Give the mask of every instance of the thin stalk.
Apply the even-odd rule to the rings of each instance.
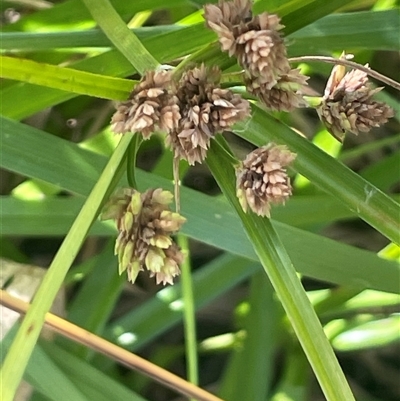
[[[220,50],[219,46],[216,42],[212,42],[203,47],[182,60],[174,69],[174,76],[179,78],[182,73],[189,67],[193,64],[198,63],[203,60],[209,59],[216,55],[220,54]]]
[[[155,70],[159,65],[158,61],[150,54],[137,37],[126,25],[119,15],[108,0],[82,0],[83,2],[94,19],[105,34],[114,45],[127,59],[137,70],[142,76],[146,70]]]
[[[269,219],[259,217],[252,213],[244,214],[236,195],[234,170],[221,148],[220,141],[213,141],[207,157],[207,163],[213,175],[226,197],[234,207],[241,220],[249,239],[285,310],[293,328],[328,401],[354,401],[354,397],[318,318],[309,300],[293,265],[280,239],[274,229]]]
[[[38,289],[31,306],[20,327],[6,357],[0,372],[2,379],[3,401],[12,401],[38,338],[45,319],[46,313],[50,308],[68,271],[80,249],[91,226],[97,216],[104,199],[115,178],[115,173],[124,159],[125,153],[132,138],[131,134],[126,134],[121,140],[74,222],[52,262],[45,276]]]
[[[60,334],[70,339],[97,351],[129,368],[137,371],[172,389],[187,397],[193,397],[197,400],[202,401],[224,401],[219,398],[173,374],[150,362],[98,336],[51,313],[45,314],[45,324],[50,328]],[[30,309],[30,305],[12,296],[3,290],[0,290],[0,304],[4,306],[20,313],[26,313]]]
[[[181,274],[183,309],[183,317],[185,336],[185,348],[187,364],[187,376],[189,381],[198,386],[198,365],[197,342],[196,330],[195,309],[193,285],[190,262],[189,247],[188,238],[185,236],[180,234],[177,239],[178,243],[182,250],[185,256],[185,259],[181,267],[182,272]]]
[[[129,185],[133,188],[138,189],[135,176],[135,169],[137,156],[137,152],[139,148],[142,141],[142,138],[140,134],[136,133],[135,136],[130,144],[127,154],[127,178]]]
[[[175,206],[177,214],[178,213],[180,213],[180,166],[180,162],[178,157],[174,157],[173,160],[173,170],[174,190]]]
[[[400,91],[400,83],[394,80],[367,67],[352,61],[342,58],[338,58],[323,56],[302,56],[298,57],[289,58],[289,62],[323,62],[331,64],[347,66],[352,68],[360,70],[364,72],[368,75]]]

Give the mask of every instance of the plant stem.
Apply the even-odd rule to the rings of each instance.
[[[177,213],[180,213],[180,163],[179,158],[174,156],[173,161],[173,170],[174,188],[175,208]]]
[[[360,64],[351,61],[343,58],[338,58],[323,56],[302,56],[298,57],[288,58],[289,62],[323,62],[331,64],[347,66],[352,68],[360,70],[364,72],[368,75],[400,91],[400,83],[382,74],[378,73],[378,72]]]
[[[175,67],[173,73],[175,77],[179,78],[182,73],[189,67],[193,64],[198,63],[204,59],[206,60],[212,56],[220,53],[219,44],[218,46],[214,41],[201,48],[184,59]]]
[[[182,289],[183,308],[185,337],[185,345],[187,365],[187,376],[190,382],[197,385],[198,383],[198,366],[197,343],[196,332],[195,309],[193,287],[192,277],[190,263],[188,238],[181,234],[179,234],[177,240],[185,256],[185,259],[181,267],[182,271],[181,277]]]
[[[138,189],[135,177],[135,172],[136,160],[137,152],[139,148],[142,141],[140,134],[136,133],[131,143],[130,144],[127,154],[127,178],[129,185],[133,188]]]

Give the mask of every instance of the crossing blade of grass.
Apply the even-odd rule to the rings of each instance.
[[[310,363],[322,389],[328,401],[355,400],[343,373],[315,312],[298,277],[293,265],[281,241],[271,224],[269,219],[259,217],[253,214],[245,214],[242,209],[236,196],[234,168],[230,165],[230,159],[220,144],[214,141],[208,153],[207,163],[213,175],[224,194],[234,207],[240,218],[244,228],[271,282]]]
[[[282,312],[275,298],[273,289],[268,279],[262,271],[252,275],[250,289],[249,304],[250,310],[245,318],[244,329],[246,333],[242,344],[234,349],[231,356],[222,381],[220,393],[221,398],[232,401],[267,399],[271,388],[271,382],[274,370],[274,355],[279,337],[279,323]]]
[[[329,193],[364,220],[392,241],[398,244],[400,243],[400,223],[398,217],[400,213],[400,206],[383,192],[339,162],[328,155],[301,136],[257,106],[253,106],[252,118],[244,123],[239,124],[235,132],[243,138],[256,145],[261,146],[270,141],[287,145],[291,151],[298,153],[293,166],[297,171],[323,190]]]
[[[159,64],[143,45],[133,32],[129,29],[110,3],[108,0],[81,0],[85,5],[96,22],[114,45],[128,60],[137,70],[142,76],[146,70],[152,70],[157,68]]]
[[[38,290],[30,308],[22,323],[20,328],[10,348],[0,372],[4,388],[3,401],[10,401],[14,398],[15,392],[24,372],[44,322],[45,315],[50,308],[67,272],[74,260],[82,244],[89,229],[97,215],[100,207],[106,195],[123,160],[127,148],[131,139],[131,135],[125,135],[118,146],[77,217],[50,266]]]

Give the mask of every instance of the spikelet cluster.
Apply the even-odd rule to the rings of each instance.
[[[111,219],[115,220],[118,231],[114,254],[118,255],[119,269],[120,274],[127,270],[128,280],[133,283],[140,271],[148,270],[150,277],[155,277],[157,284],[173,284],[174,277],[180,274],[180,266],[183,260],[183,256],[180,249],[170,236],[178,231],[186,219],[179,214],[170,211],[169,206],[173,197],[171,193],[160,188],[148,190],[142,194],[132,188],[121,188],[111,198],[105,207],[101,216],[103,220]]]
[[[274,14],[263,13],[258,15],[252,15],[250,0],[235,0],[227,2],[220,0],[217,5],[209,4],[204,6],[206,25],[215,31],[218,37],[222,50],[227,52],[231,56],[235,56],[240,65],[245,69],[247,90],[259,98],[269,109],[289,111],[305,104],[302,98],[301,91],[306,84],[307,77],[301,75],[299,70],[292,70],[288,61],[286,47],[280,31],[284,27],[280,23],[280,18]]]
[[[271,204],[284,204],[285,202],[292,193],[292,189],[289,178],[286,171],[286,167],[295,159],[296,155],[288,150],[287,146],[271,143],[249,153],[236,172],[236,176],[237,180],[236,185],[238,198],[244,211],[247,212],[249,208],[258,215],[270,217]]]
[[[355,70],[345,73],[345,67],[337,65],[333,69],[327,84],[321,105],[317,109],[320,118],[332,135],[342,142],[347,131],[357,135],[361,132],[368,132],[374,127],[378,127],[387,122],[388,118],[393,117],[394,113],[392,108],[382,102],[374,101],[373,96],[384,88],[378,88],[372,89],[368,84],[368,77],[365,71]]]
[[[249,103],[238,95],[233,93],[229,90],[220,88],[219,84],[220,76],[220,71],[217,67],[209,68],[202,65],[198,68],[194,68],[184,73],[179,82],[177,94],[181,117],[177,128],[168,134],[166,140],[167,145],[171,147],[176,157],[187,160],[192,165],[196,162],[200,163],[204,160],[212,138],[217,134],[227,129],[237,122],[247,117],[250,113]]]
[[[142,79],[135,87],[130,95],[128,100],[120,103],[117,107],[117,111],[113,116],[111,122],[111,128],[116,133],[141,132],[144,139],[148,139],[154,131],[159,130],[168,132],[174,129],[178,124],[180,118],[179,109],[176,96],[174,96],[174,86],[171,71],[159,70],[161,71],[150,71],[146,72]]]

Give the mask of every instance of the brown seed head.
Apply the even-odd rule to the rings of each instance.
[[[372,96],[384,88],[380,88],[372,89],[368,84],[368,77],[365,72],[358,70],[352,70],[345,75],[345,68],[341,66],[335,66],[328,81],[321,106],[317,109],[320,119],[335,138],[342,142],[347,131],[356,135],[360,132],[368,132],[374,127],[378,127],[387,122],[388,118],[393,117],[394,113],[392,108],[382,102],[378,102],[372,99]]]
[[[251,15],[251,1],[235,0],[230,2],[220,2],[216,5],[206,5],[204,14],[207,26],[217,33],[223,51],[227,51],[230,56],[235,56],[250,78],[256,79],[268,89],[272,88],[277,82],[280,76],[289,72],[290,68],[286,53],[286,47],[279,31],[283,28],[277,15],[265,13],[255,16]]]
[[[172,201],[172,194],[159,188],[148,190],[142,194],[131,188],[125,188],[119,190],[106,205],[102,214],[102,220],[115,219],[119,233],[115,247],[115,252],[118,256],[119,264],[119,273],[127,271],[129,281],[134,282],[139,272],[148,269],[151,277],[155,276],[157,283],[173,284],[173,278],[180,273],[179,266],[182,262],[183,256],[179,249],[170,236],[180,229],[181,225],[187,220],[180,215],[170,211],[168,206]]]
[[[148,71],[143,77],[133,90],[128,100],[120,103],[117,107],[117,111],[113,116],[111,122],[112,129],[115,133],[138,132],[142,133],[144,139],[148,139],[152,133],[158,129],[168,132],[174,129],[178,124],[180,116],[176,96],[173,95],[171,90],[173,85],[171,71]]]
[[[285,202],[292,192],[290,181],[285,168],[289,164],[295,159],[296,155],[288,150],[286,146],[279,146],[272,143],[255,150],[248,155],[236,172],[237,182],[237,195],[242,207],[246,213],[249,208],[258,215],[270,217],[270,212],[271,204],[281,204]]]
[[[204,160],[212,138],[218,133],[230,127],[237,122],[247,117],[250,113],[250,107],[248,102],[230,91],[219,87],[220,72],[216,67],[208,69],[204,65],[186,72],[180,80],[177,95],[179,100],[181,119],[177,129],[169,133],[166,140],[167,145],[173,149],[176,157],[187,160],[189,164],[200,163]]]

